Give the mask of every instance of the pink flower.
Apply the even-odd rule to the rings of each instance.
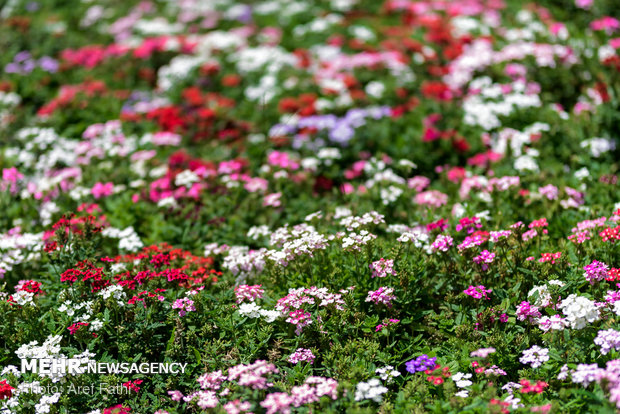
[[[606,16],[602,18],[591,22],[590,26],[591,30],[600,31],[604,30],[608,34],[620,28],[620,21],[617,19],[610,16]]]
[[[280,198],[283,194],[279,192],[278,193],[274,193],[266,195],[263,200],[263,206],[265,207],[269,206],[278,208],[281,204]]]
[[[5,190],[8,183],[12,194],[14,194],[17,192],[17,181],[23,178],[25,176],[19,172],[14,166],[10,168],[4,169],[2,171],[2,179],[3,183],[0,185],[0,189]]]
[[[287,153],[283,152],[276,151],[272,151],[268,156],[267,162],[271,165],[277,166],[285,169],[297,170],[299,168],[299,164],[291,159]]]
[[[589,9],[593,3],[593,0],[575,0],[575,5],[580,8],[585,9]]]
[[[178,390],[174,390],[172,391],[168,391],[168,394],[173,401],[179,401],[183,398],[183,394],[179,391]]]
[[[294,353],[289,356],[288,360],[290,363],[297,364],[301,362],[308,362],[309,364],[313,364],[315,357],[311,350],[302,348],[298,348]]]
[[[476,299],[480,299],[484,297],[486,299],[490,299],[487,294],[491,293],[492,289],[486,289],[485,286],[481,285],[475,287],[470,285],[468,288],[463,291],[463,293],[472,297]]]
[[[264,291],[261,287],[263,285],[241,285],[234,288],[237,303],[241,303],[245,300],[252,302],[263,297]]]
[[[290,407],[293,402],[293,398],[286,393],[282,392],[275,392],[267,395],[266,399],[259,404],[266,409],[266,414],[277,414],[275,413],[287,414],[291,412]]]
[[[180,309],[179,314],[180,317],[186,316],[187,312],[191,312],[196,311],[196,309],[192,300],[188,298],[180,298],[182,299],[178,299],[172,304],[172,309]]]
[[[228,414],[239,414],[244,413],[250,411],[251,407],[251,403],[247,401],[242,402],[238,399],[224,404],[223,408]]]
[[[372,263],[369,267],[373,271],[372,278],[377,277],[383,278],[389,275],[395,276],[396,274],[395,270],[393,269],[394,265],[394,261],[390,259],[388,260],[381,258],[381,259]]]
[[[381,287],[375,291],[369,291],[365,302],[372,302],[378,305],[383,304],[389,307],[393,306],[392,305],[392,301],[397,298],[393,294],[394,288]]]
[[[97,199],[108,196],[112,194],[114,188],[114,184],[111,182],[105,183],[97,182],[93,187],[91,191],[95,199]]]
[[[448,196],[447,195],[436,190],[430,190],[424,192],[418,193],[414,198],[414,203],[421,205],[438,208],[446,204],[448,200]]]

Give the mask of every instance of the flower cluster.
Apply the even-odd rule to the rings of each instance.
[[[394,260],[382,258],[370,264],[369,266],[372,271],[372,278],[378,277],[381,278],[391,275],[395,276],[396,274],[394,267]]]
[[[434,367],[436,365],[437,357],[429,357],[426,353],[411,360],[406,363],[406,370],[411,373],[422,372]]]
[[[393,294],[394,288],[381,287],[375,291],[369,291],[365,302],[372,302],[378,305],[381,304],[391,307],[392,305],[392,301],[397,297]]]
[[[175,300],[175,301],[172,306],[172,309],[179,309],[179,311],[178,315],[181,317],[185,316],[188,312],[192,312],[196,311],[196,309],[194,305],[194,301],[188,298],[182,298]]]
[[[491,294],[492,289],[488,289],[484,286],[483,285],[475,286],[470,285],[468,288],[463,291],[463,293],[476,299],[479,299],[484,298],[488,300],[490,299],[488,295],[490,292]]]
[[[536,345],[526,350],[524,350],[522,356],[519,360],[522,364],[529,364],[533,368],[537,368],[541,366],[545,362],[549,360],[549,355],[548,357],[549,350],[546,348],[542,348]]]
[[[301,362],[307,362],[313,365],[315,357],[311,350],[302,348],[298,348],[294,353],[289,356],[288,360],[290,363],[297,364]]]

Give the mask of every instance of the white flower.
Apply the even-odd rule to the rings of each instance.
[[[455,383],[457,387],[462,388],[467,387],[473,384],[474,383],[468,379],[472,377],[471,373],[464,374],[466,373],[458,372],[451,377],[452,379]]]
[[[34,306],[35,305],[34,301],[33,303],[34,293],[25,291],[19,291],[12,295],[12,296],[16,304],[21,305],[19,306],[28,305]]]
[[[388,391],[388,389],[382,385],[379,379],[373,378],[366,382],[362,382],[358,383],[356,388],[355,395],[355,400],[360,401],[370,399],[376,402],[382,402],[382,395]]]
[[[259,238],[264,236],[268,236],[270,232],[269,227],[266,225],[261,225],[259,226],[252,226],[248,231],[247,236],[252,239],[254,240],[258,240]]]
[[[381,98],[383,95],[385,90],[385,86],[383,83],[376,81],[371,81],[366,85],[365,90],[368,95],[373,97],[376,98]]]
[[[200,181],[199,175],[190,170],[185,170],[176,175],[175,180],[175,185],[181,187],[179,186],[191,187],[193,183]]]
[[[594,302],[582,296],[579,296],[572,294],[565,299],[564,299],[558,307],[561,309],[570,325],[574,329],[582,329],[588,324],[593,322],[599,319],[599,311]]]
[[[616,148],[616,144],[615,140],[596,137],[597,138],[592,138],[582,141],[580,145],[583,148],[589,148],[591,155],[596,158],[600,157],[604,153],[612,151]]]
[[[534,158],[528,155],[522,155],[515,160],[514,164],[514,168],[520,172],[527,171],[538,172],[539,168]]]
[[[251,318],[259,318],[261,315],[261,307],[256,304],[252,302],[250,303],[245,303],[240,305],[238,311],[242,316],[245,316]]]
[[[546,307],[550,305],[552,299],[547,286],[545,285],[541,285],[539,286],[534,286],[528,293],[528,298],[535,298],[532,303],[534,306],[541,307]]]
[[[266,310],[262,309],[259,311],[261,315],[265,318],[266,322],[271,323],[273,322],[282,315],[279,311],[273,310]]]
[[[163,198],[162,199],[158,201],[157,206],[160,207],[175,207],[178,205],[174,197],[170,196],[169,197]]]
[[[392,383],[394,378],[400,376],[400,372],[396,370],[394,370],[393,366],[388,365],[384,367],[376,369],[375,373],[379,375],[380,378],[388,384]]]

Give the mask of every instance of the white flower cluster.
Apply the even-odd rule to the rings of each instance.
[[[228,251],[228,255],[223,259],[222,267],[229,270],[237,278],[236,280],[237,284],[241,284],[247,279],[255,276],[262,272],[265,265],[265,257],[267,250],[263,248],[258,250],[251,250],[246,246],[232,246]]]
[[[551,306],[552,302],[552,298],[549,289],[548,285],[552,285],[558,286],[560,287],[565,286],[563,282],[553,279],[555,280],[549,280],[546,285],[542,285],[534,286],[528,293],[528,299],[533,299],[532,304],[537,307],[546,307]]]
[[[46,358],[55,359],[66,359],[67,357],[60,353],[61,348],[59,343],[63,340],[61,335],[54,336],[49,336],[42,345],[38,345],[38,341],[33,341],[27,344],[22,344],[15,352],[19,359],[48,359]],[[61,379],[65,374],[59,370],[56,372],[52,372],[49,374],[40,373],[39,376],[48,377],[55,383],[61,380]]]
[[[179,187],[183,186],[189,188],[195,183],[200,182],[200,177],[194,172],[187,169],[177,174],[174,181],[175,185]]]
[[[12,295],[12,297],[16,304],[22,306],[26,305],[35,306],[35,304],[33,300],[34,296],[34,293],[25,291],[21,290],[23,291],[19,291]]]
[[[613,139],[609,139],[596,137],[581,141],[580,147],[589,149],[592,156],[597,158],[606,153],[615,150],[616,146],[616,141]]]
[[[511,128],[504,128],[496,134],[493,134],[491,141],[491,147],[494,152],[506,154],[509,145],[513,156],[519,156],[523,155],[523,148],[532,142],[532,137],[545,131],[549,131],[551,127],[548,123],[536,122],[523,129],[523,131],[516,130]]]
[[[17,94],[12,92],[6,92],[0,91],[0,130],[7,126],[9,124],[11,117],[12,109],[19,105],[21,101],[21,97]]]
[[[247,237],[251,238],[253,240],[257,240],[270,234],[270,230],[268,226],[266,225],[261,225],[259,226],[253,226],[248,230]]]
[[[401,375],[399,371],[394,369],[394,367],[390,365],[380,368],[376,368],[375,372],[380,378],[388,384],[392,383],[394,379],[395,378]]]
[[[75,303],[69,300],[67,300],[61,304],[57,311],[64,312],[67,316],[72,317],[76,316],[74,322],[86,322],[91,319],[94,308],[94,301],[88,301]],[[81,315],[77,316],[76,315],[81,312]]]
[[[408,230],[403,232],[396,240],[402,243],[407,243],[412,242],[415,248],[425,248],[426,250],[430,250],[429,238],[428,234],[417,231],[412,230]]]
[[[14,266],[24,262],[35,261],[39,260],[42,244],[42,239],[43,233],[36,234],[26,233],[22,234],[11,232],[0,235],[0,279],[7,272],[11,271]]]
[[[130,226],[122,230],[116,228],[110,227],[104,228],[102,231],[102,235],[106,237],[115,238],[119,238],[119,243],[118,245],[119,249],[130,252],[136,252],[145,246],[140,239],[134,228]]]
[[[361,382],[357,384],[355,392],[355,401],[361,401],[369,399],[379,403],[382,401],[382,397],[388,390],[381,382],[378,378],[373,378],[366,382]]]
[[[395,186],[388,186],[390,187],[380,189],[380,196],[384,205],[388,205],[396,201],[404,191],[400,188]]]
[[[281,246],[281,250],[277,250],[273,249],[266,252],[266,257],[281,266],[286,266],[297,257],[304,256],[308,256],[313,257],[315,251],[320,250],[324,250],[328,244],[328,240],[326,236],[317,232],[313,226],[303,223],[292,228],[284,227],[277,229],[271,236],[271,244],[277,246]]]
[[[214,255],[219,255],[229,251],[231,247],[225,244],[219,245],[216,243],[210,243],[206,245],[205,244],[204,256],[207,257]]]
[[[61,393],[55,393],[51,395],[42,395],[39,401],[35,406],[35,414],[45,414],[50,413],[52,405],[58,402],[60,398]]]
[[[208,59],[202,56],[198,56],[178,55],[171,59],[169,63],[161,67],[158,71],[158,78],[157,82],[158,88],[164,91],[168,91],[170,89],[179,81],[186,78],[192,71],[204,63],[208,61]]]
[[[342,245],[343,249],[353,251],[361,251],[361,247],[366,245],[376,238],[377,236],[371,233],[366,230],[362,230],[358,233],[352,232],[350,233],[342,239]]]
[[[335,207],[335,212],[333,217],[335,220],[351,216],[352,212],[349,208],[345,207]]]
[[[479,93],[468,96],[463,102],[464,118],[464,122],[469,125],[480,126],[485,130],[489,130],[500,127],[502,124],[498,116],[509,116],[515,109],[523,108],[540,107],[542,104],[538,94],[525,94],[527,85],[522,81],[517,81],[510,85],[511,93],[505,93],[503,87],[506,85],[493,84],[491,78],[487,77],[482,77],[472,81],[470,85],[470,90],[475,90]],[[492,99],[498,99],[496,102]]]
[[[572,294],[565,299],[564,299],[558,307],[561,309],[570,325],[572,329],[581,329],[587,326],[588,324],[598,320],[600,316],[599,311],[594,301],[592,301],[582,296],[579,296]]]
[[[471,373],[467,373],[457,372],[456,374],[452,375],[451,379],[455,382],[455,385],[459,388],[464,388],[461,390],[454,394],[461,398],[467,398],[469,395],[469,390],[463,389],[470,386],[474,383],[469,379],[473,376]]]
[[[353,231],[359,228],[372,224],[376,225],[386,223],[383,215],[375,211],[371,211],[361,216],[349,216],[344,218],[340,221],[340,225],[344,226],[349,231]]]
[[[283,315],[277,310],[267,310],[262,308],[254,302],[249,303],[244,303],[239,306],[238,312],[243,316],[250,318],[258,318],[262,317],[269,323],[274,321],[279,317]]]

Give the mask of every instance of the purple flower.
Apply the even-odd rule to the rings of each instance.
[[[421,372],[434,367],[436,364],[437,357],[430,357],[425,354],[423,354],[414,359],[410,360],[411,361],[406,362],[406,370],[411,373]]]
[[[31,58],[31,53],[27,51],[22,51],[18,53],[17,53],[14,58],[14,62],[16,62],[18,63],[26,61],[26,60]]]
[[[38,63],[41,68],[45,71],[49,72],[50,73],[56,73],[58,70],[59,66],[58,62],[54,59],[48,56],[44,56],[39,59]]]

